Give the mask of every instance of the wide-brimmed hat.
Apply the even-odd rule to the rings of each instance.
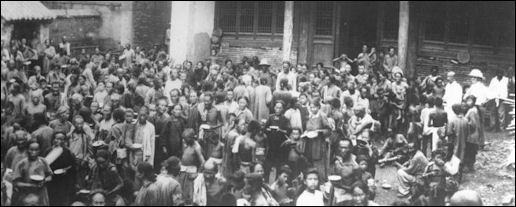
[[[269,64],[267,59],[263,58],[265,59],[261,59],[259,65],[260,66],[270,66],[270,64]]]
[[[470,73],[469,72],[468,76],[473,77],[475,77],[483,79],[486,78],[482,75],[484,74],[478,69],[472,69]]]

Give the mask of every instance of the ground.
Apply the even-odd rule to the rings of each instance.
[[[484,205],[496,205],[498,206],[503,205],[503,202],[512,196],[513,200],[510,205],[514,206],[515,184],[515,173],[514,168],[500,168],[501,164],[506,161],[511,149],[514,148],[515,138],[504,133],[486,133],[486,142],[488,142],[484,150],[479,152],[475,166],[476,172],[465,174],[461,183],[459,189],[467,189],[476,191],[481,195]],[[397,191],[396,169],[392,167],[377,168],[376,174],[377,194],[374,201],[381,205],[389,205],[398,198],[396,197]],[[389,190],[380,188],[384,182],[390,184],[393,188]]]

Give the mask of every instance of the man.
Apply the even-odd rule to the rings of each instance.
[[[20,129],[15,131],[15,136],[16,146],[11,147],[7,152],[5,156],[5,164],[6,168],[13,169],[20,160],[27,157],[27,148],[26,150],[27,135],[28,135],[26,131]]]
[[[455,104],[460,104],[462,101],[462,97],[463,91],[461,86],[455,79],[455,72],[451,71],[447,73],[447,79],[448,83],[445,87],[445,93],[442,99],[444,99],[443,100],[445,104],[445,109],[448,115],[448,120],[452,120],[454,116],[454,114],[452,110],[452,106]]]
[[[476,97],[476,104],[477,106],[481,106],[485,104],[486,103],[488,99],[489,93],[488,88],[481,82],[485,79],[482,73],[479,69],[472,69],[470,73],[467,75],[470,77],[471,85],[469,89],[466,92],[463,97],[464,101],[468,96],[472,95]]]
[[[126,68],[130,67],[135,56],[135,53],[133,49],[132,49],[130,44],[126,44],[126,46],[122,54],[119,58],[120,60],[124,60],[122,64],[122,67]]]
[[[172,115],[166,121],[162,132],[160,137],[161,145],[166,155],[180,157],[182,153],[182,138],[181,133],[185,130],[186,126],[186,120],[182,117],[183,111],[183,107],[181,104],[177,104],[172,107]]]
[[[281,205],[288,205],[292,204],[293,200],[288,196],[289,183],[288,185],[287,181],[292,172],[289,167],[287,165],[280,167],[277,180],[272,184],[270,188],[271,192],[272,193],[275,200]]]
[[[399,164],[398,162],[394,162],[398,169],[397,174],[397,178],[399,183],[398,192],[398,197],[404,197],[408,196],[410,192],[410,188],[415,181],[416,183],[416,177],[422,175],[425,169],[428,164],[428,160],[422,152],[416,148],[415,143],[408,143],[408,148],[410,160],[403,164]]]
[[[427,89],[432,88],[435,86],[435,82],[438,77],[440,77],[439,74],[439,70],[438,66],[432,66],[430,74],[424,78],[420,85],[422,91],[427,91]]]
[[[355,107],[354,114],[354,115],[349,121],[349,128],[353,145],[356,145],[356,140],[361,137],[362,132],[367,129],[371,128],[372,124],[376,121],[371,117],[371,115],[366,113],[366,108],[361,106]]]
[[[179,174],[181,167],[179,159],[173,156],[164,161],[163,166],[166,170],[167,174],[163,175],[163,174],[158,175],[157,179],[156,184],[158,188],[158,197],[156,202],[158,206],[178,206],[183,204],[183,195],[181,186],[177,179],[178,179]]]
[[[154,125],[156,134],[155,142],[155,146],[159,146],[162,148],[158,148],[156,152],[156,156],[154,164],[155,169],[159,169],[160,163],[161,160],[166,159],[167,150],[165,145],[165,140],[164,140],[167,136],[163,133],[167,125],[167,121],[170,117],[168,113],[167,114],[168,101],[166,97],[162,97],[157,100],[157,106],[156,115],[149,117],[149,121]]]
[[[393,68],[393,67],[398,65],[398,57],[395,53],[395,51],[394,47],[389,47],[389,52],[384,58],[383,67],[384,71],[388,73],[388,76],[389,78]]]
[[[305,181],[306,188],[301,195],[297,198],[296,205],[297,206],[324,206],[324,197],[322,192],[318,190],[319,178],[318,171],[315,169],[310,169],[306,174],[304,178],[304,183]]]
[[[279,90],[280,88],[280,82],[282,79],[286,79],[288,80],[288,84],[291,88],[291,90],[296,91],[297,91],[297,77],[296,73],[292,72],[290,72],[291,64],[290,62],[286,61],[282,64],[283,69],[282,72],[278,73],[276,83],[276,88],[274,89]]]
[[[504,131],[505,120],[506,106],[501,99],[506,99],[508,96],[508,91],[509,79],[504,76],[504,71],[500,69],[496,73],[496,77],[493,77],[490,83],[489,88],[489,93],[494,100],[495,104],[491,110],[491,114],[495,116],[490,118],[490,123],[491,121],[490,127],[495,130]]]
[[[69,145],[69,149],[75,157],[77,166],[77,182],[80,188],[85,187],[85,183],[84,179],[87,173],[89,168],[88,166],[90,161],[93,154],[92,148],[92,137],[84,130],[85,126],[83,117],[79,115],[76,115],[73,120],[74,122],[74,129],[70,136]]]
[[[199,139],[202,140],[202,147],[205,151],[204,152],[205,157],[211,156],[213,151],[219,143],[220,135],[217,129],[223,125],[222,116],[220,111],[215,107],[213,107],[213,93],[206,93],[204,97],[204,109],[200,111],[201,125],[205,124],[209,126],[205,129],[200,129],[199,135]]]
[[[341,176],[341,183],[343,188],[338,188],[339,194],[342,196],[335,197],[331,204],[339,204],[346,203],[351,201],[351,193],[350,189],[352,185],[356,182],[361,180],[355,174],[360,167],[356,161],[356,156],[352,154],[353,145],[351,140],[347,139],[343,139],[338,142],[338,150],[335,161],[334,170],[336,174]]]
[[[199,170],[204,164],[205,160],[203,156],[201,147],[194,137],[195,135],[195,131],[189,127],[188,129],[184,130],[183,135],[184,142],[183,146],[183,152],[181,158],[181,171],[179,175],[181,186],[183,190],[183,197],[188,204],[192,203],[193,195],[193,181],[191,178],[196,176]]]
[[[147,106],[141,106],[139,113],[138,122],[136,126],[135,133],[135,143],[142,144],[142,147],[144,155],[144,162],[148,162],[149,164],[154,165],[155,147],[155,129],[154,125],[147,120],[149,114],[149,110]]]
[[[47,151],[52,145],[52,139],[54,134],[54,130],[50,127],[47,124],[46,118],[45,114],[39,113],[34,115],[34,124],[38,127],[31,135],[32,138],[36,138],[40,146],[40,150],[44,152],[48,152]]]
[[[53,82],[51,85],[51,92],[45,95],[44,99],[44,103],[47,107],[47,111],[52,112],[56,112],[61,106],[65,106],[66,102],[65,94],[60,92],[60,83],[58,82]]]
[[[199,173],[197,177],[194,181],[193,192],[193,204],[201,206],[216,206],[220,205],[221,201],[222,194],[226,192],[227,187],[227,182],[222,178],[214,176],[218,171],[216,162],[209,161],[204,164],[204,169],[203,173]]]

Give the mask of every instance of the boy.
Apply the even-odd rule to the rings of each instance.
[[[324,206],[323,193],[319,190],[317,190],[319,181],[319,177],[317,169],[312,168],[307,171],[304,178],[305,181],[304,181],[306,188],[303,192],[298,198],[296,202],[296,206]]]
[[[476,160],[476,156],[479,148],[484,142],[483,116],[480,111],[478,106],[476,106],[476,96],[471,95],[466,98],[466,102],[468,110],[465,116],[472,128],[471,133],[467,137],[465,150],[464,155],[465,160],[463,160],[463,164],[466,168],[465,172],[470,171],[474,171],[474,164]]]
[[[373,175],[369,172],[367,171],[368,167],[368,160],[366,156],[361,155],[359,156],[358,156],[356,160],[360,167],[361,175],[360,179],[364,185],[367,185],[369,193],[369,200],[374,200],[376,193],[376,188],[374,179]]]
[[[417,184],[416,191],[412,197],[412,203],[416,200],[428,199],[429,204],[435,206],[443,206],[444,204],[446,181],[446,174],[444,170],[444,166],[445,162],[446,152],[441,149],[432,152],[432,160],[426,167],[424,172],[421,177],[422,181]]]

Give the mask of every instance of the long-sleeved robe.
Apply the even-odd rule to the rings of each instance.
[[[255,103],[252,110],[254,115],[255,119],[259,121],[265,119],[269,118],[269,110],[268,105],[272,100],[272,93],[270,87],[265,85],[260,85],[255,88]]]

